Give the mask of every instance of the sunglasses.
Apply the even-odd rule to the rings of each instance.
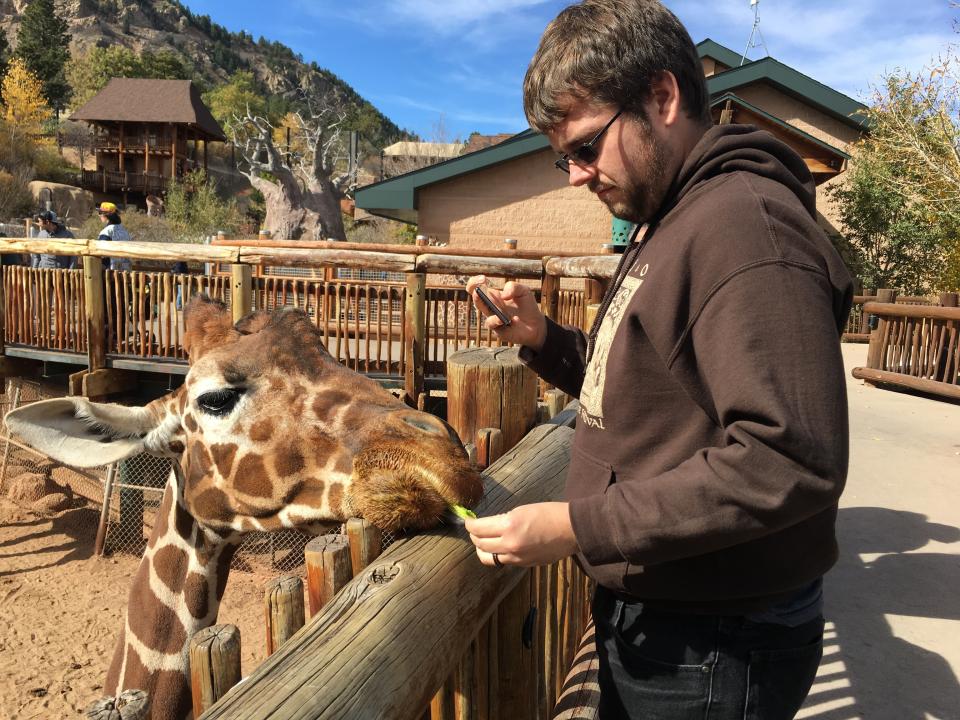
[[[571,161],[581,167],[590,165],[596,161],[599,153],[596,146],[606,132],[622,113],[622,108],[596,133],[593,138],[569,153],[562,154],[560,158],[555,161],[555,167],[564,172],[569,173]]]

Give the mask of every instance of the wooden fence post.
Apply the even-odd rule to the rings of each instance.
[[[361,518],[350,518],[345,525],[349,542],[352,573],[354,577],[378,557],[382,550],[382,534],[379,528]]]
[[[130,689],[122,691],[118,696],[103,698],[93,703],[85,712],[85,716],[91,720],[146,720],[150,709],[150,697],[144,690]]]
[[[476,463],[481,468],[486,468],[502,456],[504,452],[504,443],[503,434],[498,428],[481,428],[476,435],[476,442],[477,454]]]
[[[232,316],[235,323],[252,312],[253,293],[252,278],[252,269],[250,265],[242,264],[232,264],[231,269],[232,284],[231,289],[231,298]]]
[[[447,362],[448,391],[447,420],[465,443],[473,440],[481,428],[499,428],[503,434],[503,447],[505,451],[517,444],[537,422],[537,379],[534,372],[520,362],[517,348],[484,348],[472,347],[452,353]]]
[[[958,307],[958,293],[954,292],[945,292],[939,294],[939,302],[942,307]]]
[[[303,581],[297,576],[284,576],[270,580],[267,584],[265,594],[265,609],[267,652],[272,654],[305,624]]]
[[[404,354],[405,363],[404,380],[405,402],[412,407],[416,407],[417,401],[424,388],[424,372],[426,341],[425,323],[426,313],[426,275],[422,273],[409,273],[406,280],[406,294],[404,328],[405,341]]]
[[[211,626],[197,632],[191,639],[189,649],[189,659],[193,708],[194,717],[198,717],[207,710],[241,679],[241,643],[240,630],[234,625],[226,624]]]
[[[308,587],[308,594],[311,617],[317,614],[352,577],[351,557],[350,548],[346,537],[335,534],[329,534],[311,539],[304,548]]]
[[[519,584],[500,604],[497,611],[497,652],[498,692],[496,698],[500,718],[523,718],[532,717],[536,699],[536,671],[532,642],[528,644],[526,634],[530,628],[527,620],[531,610],[530,582],[527,575]]]
[[[560,277],[544,272],[541,283],[541,310],[546,317],[553,320],[557,320],[559,303]]]
[[[88,352],[88,371],[94,371],[106,367],[106,345],[108,337],[105,326],[105,295],[103,267],[101,258],[87,255],[83,255],[85,315],[87,326]]]
[[[881,316],[877,316],[876,326],[870,333],[867,361],[867,367],[882,370],[885,351],[884,345],[886,341],[888,321]],[[896,290],[883,288],[876,291],[877,303],[895,303]],[[864,381],[867,386],[875,386],[874,382]]]

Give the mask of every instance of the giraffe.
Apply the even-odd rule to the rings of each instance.
[[[34,403],[7,413],[7,427],[35,448],[61,462],[80,467],[101,466],[145,451],[174,459],[155,525],[130,589],[125,622],[103,687],[112,694],[134,687],[150,693],[152,720],[180,720],[191,715],[188,652],[190,636],[215,622],[233,553],[245,532],[299,527],[322,533],[351,516],[363,517],[384,529],[427,528],[439,523],[450,503],[474,506],[482,495],[482,481],[452,429],[438,418],[409,408],[373,380],[345,368],[327,353],[321,334],[303,311],[257,312],[234,324],[225,304],[197,297],[186,306],[184,345],[191,363],[183,386],[141,408],[93,402],[75,396]]]

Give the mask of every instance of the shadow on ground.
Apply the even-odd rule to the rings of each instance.
[[[822,667],[800,718],[820,720],[930,720],[955,720],[960,717],[960,685],[947,659],[894,633],[889,616],[960,621],[960,602],[956,596],[960,583],[960,555],[934,552],[916,552],[932,543],[950,544],[960,542],[960,528],[929,522],[923,514],[876,507],[841,508],[837,522],[842,557],[825,582],[828,625]]]

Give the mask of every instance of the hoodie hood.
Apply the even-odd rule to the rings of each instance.
[[[759,130],[754,126],[730,124],[710,127],[685,160],[668,194],[664,209],[672,208],[702,183],[722,175],[737,172],[745,172],[773,180],[789,189],[800,201],[812,218],[816,219],[816,193],[814,180],[805,163],[790,147],[767,132]]]

